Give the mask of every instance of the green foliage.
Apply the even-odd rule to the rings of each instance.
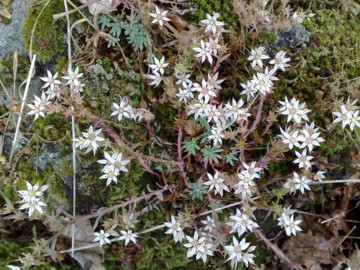
[[[5,241],[1,241],[0,246],[0,259],[1,257],[0,264],[0,269],[7,269],[7,265],[10,264],[15,264],[14,261],[16,261],[22,252],[26,252],[26,249],[23,244],[18,243],[11,241],[13,242]]]
[[[109,59],[106,58],[102,60],[97,60],[96,64],[90,67],[85,74],[84,81],[85,86],[84,89],[85,98],[89,99],[97,104],[102,104],[94,109],[92,113],[103,116],[101,117],[109,119],[112,110],[112,104],[119,101],[119,96],[124,96],[128,95],[131,96],[131,105],[135,107],[139,105],[145,90],[144,85],[139,74],[136,74],[124,71],[120,68],[116,62],[111,63]],[[132,126],[133,121],[127,122]]]
[[[8,53],[1,59],[0,64],[0,79],[5,86],[8,86],[13,84],[13,62],[14,54],[12,53]],[[30,63],[28,57],[25,57],[18,55],[17,69],[17,73],[16,82],[19,83],[23,82],[27,77]]]
[[[224,151],[217,146],[206,145],[201,151],[203,155],[203,161],[213,163],[213,162],[218,163],[220,158],[221,159],[223,158],[218,154]]]
[[[50,141],[62,139],[70,133],[67,132],[71,130],[71,126],[69,120],[65,118],[59,114],[51,114],[53,115],[48,115],[44,118],[40,117],[36,120],[32,122],[32,124],[29,131],[39,136],[43,139]],[[70,136],[67,141],[70,143]]]
[[[206,19],[206,14],[214,15],[212,14],[215,12],[222,14],[219,20],[224,22],[228,27],[234,27],[234,29],[240,29],[237,27],[239,24],[238,17],[233,11],[233,1],[221,0],[214,0],[210,1],[204,0],[190,0],[191,7],[196,7],[195,13],[187,13],[186,15],[188,20],[195,22],[199,22],[204,19]]]
[[[186,249],[180,245],[173,245],[172,240],[167,235],[166,237],[162,236],[164,239],[163,241],[155,243],[150,239],[143,244],[143,248],[141,250],[141,260],[136,260],[136,269],[153,270],[164,269],[162,270],[180,269],[184,269],[184,267],[193,261],[186,258]]]
[[[108,47],[112,47],[116,46],[116,42],[120,42],[120,36],[123,29],[128,42],[132,46],[135,51],[142,51],[147,46],[147,42],[146,29],[144,25],[140,23],[139,15],[131,16],[126,16],[127,21],[123,21],[118,17],[113,16],[109,14],[104,14],[99,17],[99,22],[101,25],[101,29],[110,28],[109,33],[113,38],[105,37],[108,42]]]
[[[191,155],[195,155],[196,150],[199,150],[200,148],[197,144],[196,139],[194,138],[192,138],[191,141],[185,141],[181,143],[183,144],[182,149],[183,149],[188,153],[193,154]]]
[[[31,5],[28,11],[28,16],[25,18],[22,31],[22,37],[26,51],[29,52],[31,46],[32,44],[32,54],[37,54],[37,60],[44,63],[56,57],[65,53],[66,46],[65,33],[63,29],[63,24],[62,20],[54,21],[53,14],[59,13],[64,11],[64,6],[62,1],[38,1],[38,3]],[[36,22],[35,31],[33,32],[35,22]],[[33,34],[32,42],[31,40],[32,32]]]
[[[236,156],[237,153],[235,152],[232,152],[228,153],[225,157],[225,161],[226,163],[232,165],[230,166],[234,166],[234,163],[232,163],[236,160],[238,160],[238,158]]]
[[[147,47],[147,42],[146,29],[144,25],[139,22],[139,17],[140,16],[136,15],[134,17],[126,16],[126,17],[130,23],[124,25],[125,34],[129,43],[130,44],[131,44],[135,51],[141,51],[145,48]]]
[[[189,194],[193,200],[198,199],[202,201],[203,197],[203,195],[207,193],[207,189],[201,182],[197,182],[189,187],[191,189],[189,193]]]

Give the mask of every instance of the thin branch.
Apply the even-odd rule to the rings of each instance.
[[[76,223],[80,223],[82,222],[93,218],[97,218],[104,215],[112,212],[118,209],[123,208],[131,204],[135,204],[139,202],[144,200],[148,200],[152,197],[159,195],[168,190],[170,190],[176,187],[176,185],[167,185],[162,188],[158,190],[156,190],[144,195],[113,206],[106,208],[104,208],[93,214],[89,214],[78,218],[77,220],[73,220],[68,223],[68,225],[64,226],[62,229],[62,231],[66,229],[68,226],[73,225],[73,227]],[[95,247],[99,245],[99,243],[94,243],[96,244],[91,244],[82,246],[80,247],[59,251],[59,253],[65,253],[83,250],[90,248]],[[152,227],[150,231],[159,229],[163,227],[165,225],[160,225],[155,228],[156,229],[153,228]],[[112,239],[111,242],[113,242],[118,241],[118,237],[117,239]],[[150,230],[148,229],[147,233]],[[145,233],[145,230],[144,232],[141,233]]]
[[[253,228],[254,231],[260,239],[262,239],[267,246],[281,259],[287,263],[291,268],[298,269],[302,269],[300,265],[291,261],[279,248],[268,240],[265,235],[262,234],[261,231],[255,228]]]
[[[72,143],[72,157],[73,179],[73,216],[75,219],[76,213],[76,160],[76,149],[75,144],[76,140],[75,125],[75,117],[73,114],[71,117]],[[71,27],[69,15],[70,14],[66,14],[67,28],[67,35],[68,57],[68,70],[72,70],[72,63],[71,32]],[[71,244],[73,249],[75,245],[75,227],[73,224],[72,229],[72,239]],[[68,13],[68,11],[67,0],[64,0],[64,4],[65,10]],[[71,109],[74,113],[74,108],[71,104]],[[73,93],[71,90],[71,98],[73,98]],[[73,252],[72,252],[71,253],[72,258],[74,254]]]
[[[23,113],[30,84],[32,76],[33,76],[34,72],[36,57],[36,55],[34,55],[32,59],[30,68],[26,83],[25,91],[23,96],[20,110],[17,124],[15,134],[13,141],[11,152],[8,165],[10,168],[12,161],[13,157],[17,141],[18,135]]]

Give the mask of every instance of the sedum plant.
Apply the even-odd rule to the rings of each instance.
[[[78,67],[67,70],[67,74],[61,78],[49,71],[41,80],[45,82],[41,94],[28,104],[28,115],[37,121],[53,113],[88,119],[77,131],[77,137],[73,142],[78,154],[98,170],[98,181],[109,191],[121,192],[119,182],[125,179],[135,162],[151,177],[149,183],[143,183],[141,193],[127,198],[120,197],[115,204],[96,209],[93,213],[77,217],[61,211],[54,217],[44,201],[46,187],[26,182],[27,190],[19,190],[22,206],[18,209],[9,202],[2,214],[15,213],[18,219],[27,217],[40,220],[47,224],[59,218],[65,222],[50,227],[59,235],[65,233],[72,224],[92,225],[86,229],[88,245],[77,245],[76,251],[97,247],[119,246],[121,251],[141,249],[144,238],[151,238],[157,234],[171,236],[175,244],[186,250],[186,257],[206,264],[216,257],[233,268],[255,265],[257,247],[252,239],[256,237],[261,240],[291,267],[300,267],[291,261],[263,235],[261,225],[256,216],[257,211],[263,208],[274,213],[274,219],[281,231],[288,236],[295,236],[303,231],[301,216],[296,208],[282,200],[284,195],[302,196],[327,177],[325,172],[319,169],[315,162],[319,147],[325,140],[324,131],[314,123],[315,115],[299,97],[285,96],[278,101],[274,99],[277,85],[286,71],[292,68],[292,59],[282,50],[271,56],[263,45],[250,49],[247,58],[249,74],[247,82],[238,82],[239,97],[223,100],[219,96],[228,80],[222,72],[229,55],[225,46],[226,26],[221,20],[219,13],[212,13],[199,22],[200,26],[192,42],[191,54],[194,68],[183,73],[174,67],[174,58],[183,56],[164,55],[161,51],[151,54],[147,63],[149,73],[142,75],[151,92],[145,101],[135,102],[131,95],[123,94],[112,100],[111,113],[108,117],[93,115],[86,105],[84,91],[83,76]],[[128,17],[126,23],[107,13],[99,18],[102,29],[109,28],[109,33],[119,40],[123,30],[135,50],[146,49],[146,29],[140,27],[138,14],[132,18]],[[333,111],[333,128],[345,129],[349,132],[356,132],[360,127],[359,107],[356,100],[349,100]],[[27,269],[36,264],[47,255],[74,250],[55,250],[56,241],[56,236],[43,244],[47,246],[43,253],[26,254],[19,259],[20,268]],[[155,13],[149,12],[152,27],[163,31],[174,30],[167,12],[155,6]],[[268,171],[272,162],[284,163],[293,171],[282,176],[275,184]],[[166,124],[161,115],[152,112],[159,103],[170,107],[171,132],[160,126]],[[159,223],[143,217],[170,208]],[[270,130],[275,133],[270,144],[263,146],[259,137],[265,137]],[[273,207],[266,203],[266,196],[274,196]],[[151,93],[161,92],[161,98],[156,99]],[[130,124],[133,128],[131,135],[126,129]],[[266,110],[266,105],[272,105],[271,111]],[[74,232],[73,241],[78,241]],[[18,269],[13,265],[8,266],[12,269]],[[135,41],[141,35],[143,40]]]

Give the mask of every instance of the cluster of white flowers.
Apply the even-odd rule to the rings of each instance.
[[[185,235],[181,226],[180,222],[172,215],[171,218],[171,222],[164,222],[165,226],[169,228],[165,233],[168,234],[172,234],[174,239],[175,243],[180,242],[182,242],[185,237]]]
[[[293,173],[293,178],[291,178],[287,179],[287,181],[284,186],[286,188],[291,192],[289,193],[294,193],[298,190],[300,190],[302,194],[305,192],[305,188],[306,190],[310,190],[310,187],[307,185],[312,182],[311,180],[306,178],[306,176],[299,176],[298,173],[294,172]]]
[[[286,63],[291,59],[285,57],[285,51],[280,51],[276,54],[275,58],[268,63],[274,66],[270,70],[268,66],[264,67],[263,60],[270,59],[270,57],[265,52],[265,47],[258,47],[258,48],[251,50],[251,54],[248,58],[249,61],[251,61],[251,66],[254,68],[263,69],[262,72],[258,72],[254,74],[252,79],[248,81],[244,84],[239,84],[245,89],[240,93],[246,95],[248,99],[254,97],[258,92],[262,95],[268,94],[272,92],[273,85],[273,81],[279,80],[274,74],[279,70],[285,71],[285,67],[290,66]]]
[[[340,111],[334,112],[333,113],[337,118],[332,122],[335,123],[340,123],[340,121],[342,125],[342,129],[345,129],[348,124],[353,132],[355,126],[360,127],[360,123],[359,106],[355,105],[357,103],[357,99],[352,102],[348,99],[347,103],[340,106]]]
[[[123,154],[119,152],[116,152],[111,155],[109,153],[105,152],[104,151],[104,155],[105,159],[99,160],[98,159],[98,163],[105,165],[102,170],[104,174],[99,178],[102,179],[107,179],[107,185],[108,185],[112,182],[118,183],[117,182],[117,176],[119,176],[120,172],[120,171],[127,172],[128,172],[126,165],[131,161],[129,160],[123,159]]]
[[[230,257],[226,260],[228,261],[231,260],[231,266],[236,269],[238,262],[243,262],[248,268],[250,262],[250,264],[255,264],[254,259],[255,256],[252,252],[257,248],[254,246],[249,247],[251,243],[247,243],[244,237],[240,242],[235,238],[237,237],[233,236],[233,244],[231,245],[225,246],[225,249]]]
[[[42,86],[46,91],[41,92],[41,98],[35,95],[34,98],[33,104],[26,104],[31,110],[26,114],[33,115],[35,120],[40,116],[45,117],[46,110],[47,106],[51,105],[52,100],[60,98],[61,87],[69,86],[72,93],[78,93],[83,91],[83,85],[79,80],[83,75],[81,72],[80,74],[77,66],[75,70],[69,69],[67,75],[62,78],[67,81],[62,83],[59,79],[57,81],[58,73],[53,74],[47,69],[47,77],[41,77],[40,79],[46,83]]]
[[[122,230],[120,231],[121,235],[118,239],[119,241],[124,240],[125,242],[125,246],[127,246],[131,240],[135,245],[136,243],[136,238],[139,236],[131,231],[133,230],[129,230],[127,231]],[[94,233],[95,237],[93,241],[95,242],[99,242],[101,246],[106,243],[111,244],[111,243],[110,239],[109,241],[110,233],[105,232],[104,230],[100,230],[100,233],[96,232]]]
[[[294,220],[294,215],[295,211],[291,209],[289,208],[291,207],[285,208],[285,206],[281,215],[278,219],[279,223],[277,224],[282,228],[284,228],[286,233],[288,236],[295,235],[297,231],[302,231],[302,229],[298,226],[301,222],[301,220]]]
[[[224,23],[217,20],[221,15],[218,13],[214,13],[214,15],[206,14],[207,19],[201,21],[201,24],[205,25],[205,33],[210,32],[210,35],[205,42],[202,38],[198,47],[194,47],[193,50],[198,53],[194,56],[201,59],[202,64],[206,59],[212,66],[213,62],[213,57],[217,57],[218,53],[218,49],[222,46],[219,45],[219,38],[221,37],[221,33],[225,31],[223,30]]]
[[[212,191],[215,187],[215,196],[218,192],[222,198],[223,197],[223,193],[224,191],[231,192],[226,184],[224,184],[224,179],[223,179],[219,176],[220,172],[216,171],[215,175],[210,175],[212,174],[208,173],[207,174],[209,181],[203,183],[208,186],[209,186],[209,191]]]
[[[86,153],[90,152],[92,150],[95,156],[96,151],[99,147],[99,142],[102,142],[106,140],[104,138],[100,136],[102,129],[94,130],[94,128],[92,125],[88,128],[88,132],[82,132],[82,137],[77,138],[75,142],[75,147],[81,149],[79,150],[88,149],[84,152]]]
[[[213,244],[208,241],[210,239],[203,237],[199,237],[198,233],[196,230],[193,237],[186,235],[186,240],[189,242],[183,245],[187,248],[188,248],[187,255],[188,258],[192,257],[196,254],[196,259],[202,259],[204,263],[206,262],[207,258],[207,256],[213,256],[213,252],[212,248]]]
[[[22,210],[27,209],[29,217],[33,217],[33,214],[38,214],[43,215],[43,209],[41,208],[47,205],[42,201],[42,196],[44,191],[48,189],[47,185],[39,187],[38,183],[33,186],[27,180],[26,184],[27,186],[27,190],[22,190],[18,191],[19,194],[22,198],[22,202],[21,200],[22,206],[18,209]]]
[[[251,216],[247,215],[249,214],[244,211],[239,210],[241,209],[236,209],[236,213],[235,214],[230,216],[230,221],[226,224],[229,225],[231,229],[230,233],[234,233],[237,232],[239,237],[241,237],[244,233],[248,231],[252,232],[254,227],[255,228],[259,228],[258,224],[254,221],[255,218],[251,212]]]
[[[262,171],[262,168],[258,167],[256,167],[256,162],[253,162],[249,165],[242,163],[246,170],[242,170],[238,175],[239,180],[235,186],[236,189],[234,193],[237,194],[241,194],[242,199],[246,199],[248,196],[251,197],[255,190],[256,185],[254,181],[252,180],[256,179],[260,179],[260,175],[258,173]]]

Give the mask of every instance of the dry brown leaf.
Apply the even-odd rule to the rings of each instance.
[[[12,17],[8,10],[7,9],[3,9],[1,10],[0,11],[0,17],[4,17],[8,19],[11,19]]]
[[[304,265],[310,270],[322,270],[320,264],[332,265],[336,265],[337,261],[334,256],[337,246],[341,239],[337,237],[332,237],[329,239],[325,238],[322,234],[315,234],[314,236],[310,229],[306,234],[304,233],[297,234],[297,236],[295,237],[288,238],[282,247],[284,254],[291,260]]]
[[[88,5],[89,11],[92,15],[105,14],[109,13],[116,10],[116,7],[123,1],[119,0],[113,0],[111,1],[98,1],[89,5],[89,7]],[[95,2],[92,0],[81,0],[79,1],[83,4],[87,4],[90,2]]]
[[[202,126],[197,122],[193,120],[187,120],[189,121],[185,121],[184,125],[184,129],[186,133],[193,137],[197,135],[201,132],[202,128]]]
[[[102,265],[103,258],[104,254],[104,250],[100,247],[91,248],[74,252],[74,259],[80,264],[83,269],[94,270],[106,270]],[[75,247],[79,247],[93,243],[94,236],[91,225],[89,221],[81,222],[75,224]],[[72,227],[70,227],[64,231],[63,235],[69,238],[73,237],[72,236]]]
[[[349,265],[351,269],[360,269],[360,250],[354,250],[350,257],[350,265]]]
[[[11,0],[0,0],[1,3],[5,5],[8,5],[9,4]]]

